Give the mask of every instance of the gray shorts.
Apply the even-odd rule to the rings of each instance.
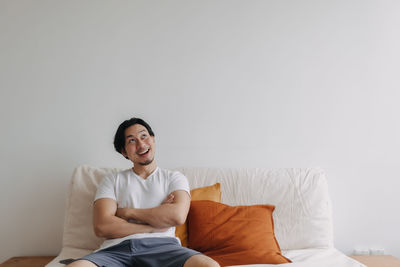
[[[95,264],[100,267],[113,267],[122,266],[143,267],[147,266],[152,267],[157,267],[161,266],[166,267],[182,267],[188,258],[194,255],[200,254],[201,253],[181,246],[175,238],[169,238],[143,238],[126,240],[118,244],[98,251],[90,254],[80,259],[81,260],[87,260]]]

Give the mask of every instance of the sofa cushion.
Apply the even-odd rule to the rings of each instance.
[[[218,202],[222,201],[221,200],[221,196],[220,185],[221,184],[217,183],[216,184],[199,188],[193,189],[189,192],[191,192],[191,200],[208,200]],[[175,235],[181,240],[181,242],[182,246],[187,247],[187,235],[188,237],[187,230],[187,222],[184,223],[184,224],[176,227]]]
[[[274,234],[274,227],[272,213],[275,207],[271,205],[238,206],[234,207],[216,202],[204,200],[206,201],[192,201],[188,217],[189,236],[188,241],[190,248],[202,252],[215,260],[222,266],[244,264],[272,264],[289,263],[290,261],[281,255],[281,251]]]
[[[117,171],[117,169],[103,168],[96,168],[85,165],[82,165],[75,169],[71,180],[67,202],[64,224],[63,241],[63,247],[68,247],[89,250],[94,250],[99,248],[104,239],[96,236],[93,229],[92,218],[94,197],[98,186],[104,176],[112,171]]]

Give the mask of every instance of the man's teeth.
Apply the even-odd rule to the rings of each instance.
[[[147,150],[141,153],[138,154],[141,155],[142,155],[148,152],[149,150],[148,148]]]

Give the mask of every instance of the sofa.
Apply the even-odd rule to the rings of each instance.
[[[273,241],[279,250],[278,256],[288,259],[292,263],[282,263],[281,266],[304,267],[361,267],[365,266],[335,249],[333,241],[333,232],[331,202],[324,172],[318,168],[298,168],[276,169],[246,168],[180,168],[175,170],[182,172],[188,179],[191,189],[200,188],[216,184],[220,184],[221,200],[221,205],[230,209],[238,207],[256,207],[269,208],[271,212],[272,231]],[[97,249],[104,240],[95,236],[92,226],[92,207],[95,191],[101,180],[107,173],[119,171],[118,169],[106,168],[97,168],[85,165],[76,168],[72,176],[67,199],[63,235],[62,248],[58,256],[46,266],[55,267],[65,266],[58,261],[71,258],[76,259]],[[253,262],[250,256],[248,263],[231,264],[238,266],[275,266],[274,264]],[[193,229],[192,225],[196,225],[194,217],[187,216],[193,218],[188,223],[189,240],[191,240],[190,233],[196,233],[202,229]],[[234,231],[225,231],[229,238],[240,236],[241,228]],[[209,205],[215,202],[202,201]],[[244,263],[247,257],[243,256]]]

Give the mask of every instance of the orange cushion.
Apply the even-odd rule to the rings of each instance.
[[[208,200],[217,202],[221,202],[221,198],[220,183],[216,183],[216,184],[209,186],[198,188],[191,190],[191,200]],[[181,242],[182,246],[187,247],[187,222],[184,224],[176,227],[175,235],[181,240]]]
[[[270,205],[236,206],[235,207],[211,201],[192,201],[188,217],[188,247],[201,252],[211,257],[218,262],[221,266],[234,265],[257,264],[273,264],[288,263],[292,261],[281,255],[281,251],[274,234],[274,227],[272,214],[275,207]]]

